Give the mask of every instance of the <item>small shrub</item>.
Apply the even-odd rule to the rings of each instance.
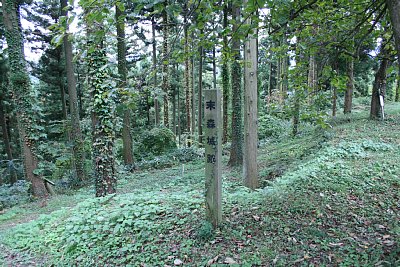
[[[284,135],[288,133],[289,132],[290,124],[289,122],[268,114],[264,114],[259,116],[259,137],[260,139],[271,138],[271,137],[276,138]]]
[[[152,130],[146,131],[139,137],[138,144],[135,148],[135,153],[138,158],[142,158],[148,155],[160,155],[164,153],[172,150],[176,148],[175,136],[171,130],[167,128],[153,128]]]
[[[214,231],[213,227],[211,223],[207,221],[203,221],[199,228],[197,233],[197,237],[202,240],[210,240],[214,235]]]
[[[193,161],[199,159],[203,157],[201,151],[194,148],[178,148],[165,155],[153,157],[152,159],[144,159],[138,162],[135,166],[139,169],[160,169],[170,167],[178,163],[184,163]]]
[[[24,180],[20,180],[11,186],[7,184],[0,186],[0,210],[14,206],[20,204],[25,203],[30,201],[30,196],[29,191],[30,183]]]

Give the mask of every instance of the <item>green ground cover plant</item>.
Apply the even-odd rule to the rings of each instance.
[[[259,154],[260,168],[260,177],[264,182],[263,189],[252,191],[242,186],[240,169],[223,167],[223,224],[214,232],[204,220],[204,173],[202,160],[176,164],[164,169],[145,169],[131,173],[120,170],[118,194],[100,198],[93,198],[93,188],[83,188],[71,195],[57,196],[48,200],[44,206],[36,202],[7,209],[0,216],[0,242],[2,247],[3,265],[17,262],[22,266],[273,266],[400,266],[400,192],[400,143],[399,104],[388,107],[388,119],[384,122],[372,122],[365,119],[366,113],[362,112],[347,116],[339,117],[329,123],[334,128],[323,130],[317,128],[309,129],[307,134],[293,138],[289,136],[282,141],[272,140],[262,143]]]

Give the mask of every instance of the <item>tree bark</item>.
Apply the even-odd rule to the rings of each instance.
[[[384,52],[382,46],[381,49],[382,49],[380,54],[383,55],[383,59],[381,60],[379,68],[376,73],[374,82],[373,87],[371,99],[370,118],[371,119],[380,119],[382,115],[381,113],[380,96],[380,95],[385,96],[386,86],[386,77],[387,79],[386,71],[388,67],[389,63],[389,61],[385,56],[386,52],[385,51]]]
[[[119,86],[123,91],[127,85],[127,71],[126,52],[127,54],[125,39],[125,20],[123,12],[116,4],[116,12],[115,16],[116,20],[117,38],[117,48],[118,68],[119,82]],[[123,157],[125,165],[131,165],[134,163],[133,148],[131,133],[131,112],[129,108],[125,107],[123,114],[123,127],[122,131],[123,151]]]
[[[232,49],[233,57],[231,78],[232,84],[232,139],[230,153],[230,158],[227,165],[234,166],[242,165],[243,161],[243,134],[242,129],[243,125],[242,120],[242,93],[241,84],[242,74],[240,62],[241,57],[240,54],[240,40],[238,36],[232,35]],[[238,25],[240,24],[240,17],[241,11],[239,6],[235,5],[232,8],[232,17],[234,21],[233,28],[233,33],[236,33],[238,29]]]
[[[162,87],[164,95],[163,99],[164,117],[164,126],[169,129],[169,94],[170,88],[169,65],[169,26],[168,15],[165,9],[162,13],[163,23],[163,65],[162,63],[163,68]],[[165,1],[165,8],[168,4],[167,0]]]
[[[191,110],[192,112],[191,105],[191,99],[190,72],[190,64],[189,59],[190,61],[189,54],[189,40],[188,31],[187,12],[188,12],[187,8],[187,4],[185,2],[184,13],[185,11],[184,18],[184,38],[185,38],[184,42],[185,62],[184,61],[185,67],[184,79],[185,91],[185,102],[187,127],[186,128],[187,133],[191,133]]]
[[[192,113],[191,122],[191,131],[190,135],[193,136],[194,136],[196,123],[196,118],[195,97],[195,88],[194,84],[195,80],[194,63],[194,57],[192,57],[190,61],[191,76],[190,80],[191,90],[191,115]],[[193,42],[193,37],[192,40]]]
[[[400,102],[400,65],[397,67],[399,68],[398,73],[397,82],[395,96],[395,102]]]
[[[395,101],[398,102],[400,101],[400,0],[386,0],[386,2],[388,9],[394,36],[397,55],[398,55],[398,69],[399,67],[398,74],[398,84],[396,90]]]
[[[7,128],[6,117],[4,106],[3,104],[4,102],[1,95],[0,96],[0,124],[2,128],[2,131],[4,146],[8,161],[12,162],[13,161],[13,157],[10,140],[9,135]],[[10,166],[10,184],[14,184],[17,180],[17,176],[12,163]]]
[[[202,99],[203,95],[203,58],[204,54],[203,47],[199,45],[199,66],[198,71],[199,75],[198,80],[198,118],[198,128],[199,144],[202,144],[202,107],[203,103]],[[200,31],[200,35],[203,35],[204,30],[202,28]]]
[[[154,75],[153,80],[154,86],[154,90],[156,90],[158,84],[157,83],[157,51],[155,27],[156,25],[154,15],[152,18],[152,51],[153,71]],[[155,116],[155,126],[159,127],[160,123],[160,104],[158,98],[158,92],[155,92],[154,102]]]
[[[229,74],[227,54],[229,49],[228,46],[228,37],[226,33],[224,33],[223,38],[223,44],[222,67],[222,78],[223,100],[223,128],[222,141],[225,145],[228,139],[228,114],[229,92]],[[228,24],[228,4],[226,3],[224,4],[223,15],[223,28],[227,30]]]
[[[72,150],[73,154],[73,160],[76,173],[77,177],[79,181],[85,181],[85,172],[84,165],[85,161],[84,146],[83,138],[80,125],[80,118],[76,84],[76,80],[74,72],[73,58],[72,45],[67,33],[63,39],[65,59],[67,79],[69,100],[71,127],[70,137],[73,144]],[[61,8],[61,15],[68,17],[68,12],[65,8],[67,7],[67,0],[60,0]]]
[[[336,86],[333,86],[332,99],[332,117],[336,117],[337,109],[337,90]],[[339,75],[338,57],[337,53],[335,57],[335,62],[333,63],[333,67],[335,71],[336,75]]]
[[[346,92],[345,91],[344,110],[344,114],[348,114],[351,113],[352,107],[352,101],[354,86],[354,59],[351,57],[348,62],[347,74],[348,78]]]
[[[253,36],[248,36],[244,44],[244,100],[244,139],[243,168],[244,184],[247,188],[255,189],[259,187],[257,163],[257,146],[258,142],[257,131],[257,126],[258,82],[258,55],[257,38]],[[251,24],[251,20],[248,19],[247,24]],[[244,1],[246,4],[247,0]]]
[[[48,194],[42,177],[35,172],[38,166],[38,151],[35,142],[35,134],[31,126],[35,123],[30,113],[31,101],[29,94],[31,87],[29,76],[26,67],[26,62],[23,53],[23,40],[19,25],[19,19],[17,15],[16,7],[18,6],[17,1],[2,0],[3,18],[5,29],[5,34],[8,46],[8,51],[10,71],[10,77],[11,87],[13,94],[13,99],[16,109],[16,115],[19,132],[19,137],[21,144],[24,166],[25,173],[27,180],[31,182],[34,195],[38,197],[46,197]]]

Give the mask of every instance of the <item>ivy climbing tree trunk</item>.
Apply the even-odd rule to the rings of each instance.
[[[232,17],[234,21],[233,27],[232,46],[233,59],[232,66],[231,74],[232,88],[232,139],[230,153],[230,157],[228,165],[235,166],[242,165],[243,161],[243,134],[242,130],[243,126],[242,119],[242,93],[241,84],[242,74],[240,62],[241,57],[240,54],[240,41],[239,37],[235,33],[237,32],[240,21],[240,13],[241,15],[240,7],[235,4],[232,8]]]
[[[127,84],[127,68],[126,55],[125,30],[125,17],[121,8],[123,8],[123,4],[122,2],[118,5],[116,5],[116,11],[115,18],[116,16],[117,40],[117,48],[118,66],[119,82],[119,86],[123,91]],[[134,162],[132,141],[131,132],[131,113],[129,108],[125,106],[123,113],[123,126],[122,130],[123,152],[124,165],[132,165]]]
[[[0,92],[0,125],[2,128],[2,135],[4,144],[4,148],[9,162],[10,177],[10,184],[14,184],[17,180],[16,172],[15,172],[13,164],[10,164],[11,163],[13,162],[13,157],[10,140],[9,135],[7,129],[6,117],[3,98],[2,97]],[[2,177],[1,179],[0,177],[0,185],[1,183]]]
[[[169,65],[169,27],[168,14],[166,10],[165,9],[168,5],[168,1],[164,1],[165,7],[162,13],[163,23],[163,43],[162,64],[163,68],[162,75],[162,87],[164,95],[163,99],[164,117],[164,126],[168,128],[169,128],[169,94],[170,88]]]
[[[101,8],[94,7],[89,3],[85,2],[83,8],[85,15],[85,22],[87,26],[87,36],[88,40],[87,47],[88,85],[92,99],[92,138],[93,140],[92,147],[96,197],[100,197],[116,192],[116,182],[114,147],[115,137],[115,92],[111,86],[107,83],[108,75],[106,51],[104,47],[105,33],[102,16],[88,16],[88,14],[94,14],[94,12],[101,12]]]
[[[44,182],[38,171],[38,157],[39,153],[37,149],[36,142],[39,135],[34,129],[34,122],[31,106],[31,98],[29,94],[31,89],[30,79],[26,68],[26,64],[23,52],[23,40],[16,9],[18,5],[18,1],[12,0],[2,0],[3,18],[6,39],[8,46],[8,52],[10,72],[10,83],[16,110],[16,115],[23,158],[26,179],[31,182],[34,195],[38,197],[44,197],[48,195]]]
[[[66,34],[63,39],[66,69],[68,89],[71,126],[70,136],[72,143],[73,161],[77,177],[79,181],[85,181],[85,172],[84,165],[85,161],[84,148],[84,144],[80,124],[79,108],[77,95],[76,80],[74,72],[73,58],[72,45],[68,34]],[[61,0],[60,3],[62,16],[68,17],[68,11],[66,10],[67,4],[67,0]],[[68,25],[65,26],[68,32]]]

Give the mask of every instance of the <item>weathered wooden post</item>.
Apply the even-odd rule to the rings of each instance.
[[[221,146],[222,142],[221,127],[222,123],[221,116],[221,94],[220,90],[204,90],[205,104],[204,112],[205,132],[205,137],[204,141],[205,151],[205,184],[206,218],[216,228],[222,219],[221,191],[221,169],[222,151]]]

